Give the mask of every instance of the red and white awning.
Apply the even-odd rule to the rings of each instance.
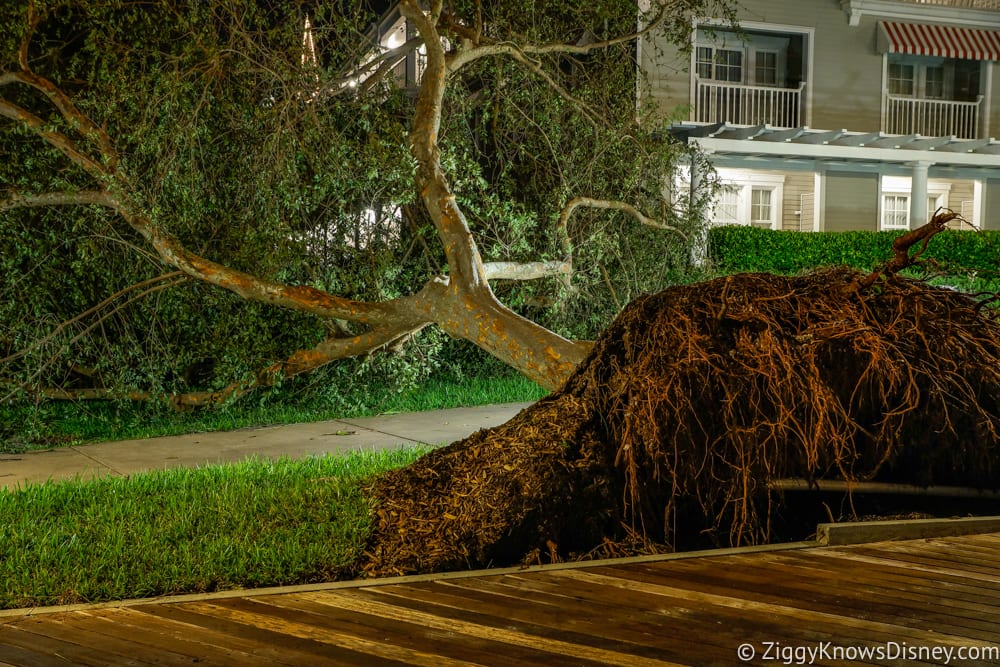
[[[890,22],[879,22],[879,46],[881,52],[989,61],[1000,60],[1000,32],[987,30],[940,25],[917,24]]]

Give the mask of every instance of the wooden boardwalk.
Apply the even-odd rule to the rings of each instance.
[[[671,559],[430,578],[279,593],[216,596],[0,618],[0,666],[191,664],[208,665],[557,665],[739,665],[739,650],[755,656],[742,664],[906,664],[1000,665],[1000,533],[985,535],[754,552]]]

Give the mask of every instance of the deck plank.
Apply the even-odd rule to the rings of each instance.
[[[519,577],[509,576],[493,582],[494,586],[518,590],[527,598],[542,595],[566,598],[561,616],[568,617],[575,613],[584,614],[593,609],[600,609],[599,617],[611,624],[620,623],[620,609],[645,617],[658,619],[661,631],[649,638],[650,646],[663,651],[665,656],[680,654],[679,661],[689,660],[696,655],[700,661],[710,655],[723,654],[719,664],[732,665],[734,648],[747,641],[766,641],[779,639],[788,643],[816,643],[829,639],[829,629],[787,624],[784,619],[767,616],[750,616],[737,610],[701,605],[682,595],[676,597],[586,582],[570,582],[538,577],[532,573]],[[479,579],[465,579],[452,582],[442,582],[450,585],[483,587],[485,582]],[[857,642],[866,640],[864,633],[858,633]]]
[[[211,607],[199,610],[187,603],[149,605],[136,608],[141,612],[188,623],[200,627],[219,631],[224,637],[225,646],[232,646],[234,641],[248,642],[258,642],[262,645],[269,646],[283,655],[294,665],[309,665],[314,664],[356,666],[371,664],[371,657],[314,640],[281,633],[265,627],[232,620],[214,615]]]
[[[499,601],[464,591],[439,590],[441,586],[415,585],[388,587],[370,591],[383,602],[442,616],[456,615],[487,627],[504,627],[525,632],[538,637],[658,660],[673,661],[682,660],[693,651],[698,650],[708,658],[722,660],[732,655],[730,650],[709,651],[709,647],[678,632],[676,641],[670,647],[656,642],[669,619],[662,614],[617,604],[609,598],[578,597],[571,601],[565,600],[556,611],[550,603],[535,604],[536,595],[525,595],[518,601],[506,596]],[[595,608],[601,608],[600,616],[589,612]]]
[[[349,630],[362,638],[379,641],[391,636],[396,644],[407,649],[433,654],[435,658],[433,664],[486,664],[498,667],[516,667],[536,661],[539,657],[539,652],[493,641],[467,636],[411,623],[403,623],[371,614],[361,614],[321,604],[298,595],[281,595],[262,600],[266,604],[308,614],[313,618],[320,617],[322,624],[332,624],[339,630]]]
[[[64,633],[62,624],[49,617],[42,621],[40,617],[33,622],[21,624],[16,627],[4,626],[0,633],[0,658],[13,659],[4,655],[4,650],[29,651],[33,654],[31,658],[21,657],[23,661],[14,664],[32,665],[62,665],[71,664],[95,666],[93,667],[148,665],[154,663],[141,660],[120,651],[121,645],[110,642],[105,643],[93,636],[81,635],[71,630]]]
[[[446,618],[424,610],[396,606],[378,599],[365,588],[347,592],[332,592],[302,593],[303,597],[324,604],[355,612],[377,615],[399,621],[415,623],[472,637],[490,639],[507,644],[544,651],[568,658],[624,667],[664,667],[675,663],[588,645],[582,645],[540,633],[536,627],[529,629],[495,627],[481,624],[459,618]]]
[[[601,582],[627,589],[669,595],[712,606],[721,606],[739,610],[747,614],[766,614],[785,618],[790,623],[798,621],[825,624],[830,630],[863,629],[870,631],[876,636],[888,639],[892,637],[906,637],[913,640],[930,641],[951,646],[964,646],[968,644],[968,636],[954,635],[916,628],[896,623],[856,617],[844,614],[845,607],[836,605],[825,605],[823,609],[812,608],[810,603],[790,598],[783,602],[766,601],[759,599],[757,595],[750,596],[740,595],[740,591],[728,590],[721,586],[706,587],[714,590],[701,590],[702,586],[677,586],[669,573],[665,578],[654,572],[639,580],[633,577],[617,576],[594,570],[567,570],[550,573],[554,576]]]
[[[348,587],[215,596],[2,618],[0,622],[0,667],[41,667],[73,665],[199,664],[232,667],[247,665],[395,665],[516,667],[553,664],[720,667],[737,664],[736,647],[749,642],[759,653],[771,647],[880,647],[891,641],[909,646],[994,647],[998,652],[973,664],[1000,664],[1000,533],[995,534],[779,551],[734,553],[627,563],[603,562],[566,568],[477,573],[469,577],[370,582]],[[849,664],[894,665],[896,660],[871,656]],[[928,655],[923,663],[910,661],[905,664],[940,664]],[[820,658],[814,664],[848,664]]]
[[[982,589],[971,586],[958,586],[943,582],[937,585],[905,576],[902,570],[869,566],[845,572],[827,568],[815,558],[809,559],[787,559],[776,554],[771,557],[759,558],[747,567],[776,567],[787,573],[802,573],[821,579],[831,588],[853,588],[856,592],[882,600],[891,595],[900,600],[924,604],[930,600],[939,606],[942,612],[961,618],[979,619],[986,615],[997,613],[997,598],[984,599]],[[942,589],[947,589],[947,597],[941,597]]]
[[[836,613],[840,610],[863,608],[866,618],[914,627],[930,625],[939,631],[964,636],[970,629],[976,637],[985,634],[993,637],[997,624],[979,614],[955,615],[948,608],[934,605],[936,596],[931,594],[915,601],[888,588],[878,595],[859,589],[849,581],[840,586],[831,586],[828,580],[815,576],[804,576],[789,568],[781,568],[779,580],[775,581],[774,570],[749,564],[744,567],[723,569],[702,567],[687,563],[664,573],[652,567],[638,567],[639,571],[655,574],[678,585],[687,586],[698,584],[700,590],[722,591],[732,589],[753,594],[758,599],[766,597],[773,601],[786,598],[785,604],[800,606],[808,605],[812,609]],[[1000,594],[992,600],[1000,605]]]

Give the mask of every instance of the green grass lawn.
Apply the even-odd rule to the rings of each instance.
[[[173,594],[329,581],[351,576],[351,566],[361,553],[372,527],[372,508],[360,489],[363,480],[377,473],[412,462],[428,450],[411,448],[390,451],[274,461],[252,460],[237,464],[144,473],[127,477],[28,485],[18,490],[0,490],[0,609],[115,600]]]
[[[372,509],[361,488],[363,481],[380,472],[411,463],[427,450],[409,448],[386,452],[317,457],[296,461],[249,460],[242,463],[145,473],[129,476],[32,484],[16,490],[0,490],[0,609],[329,581],[348,577],[371,532]],[[465,406],[536,400],[547,393],[537,385],[515,374],[497,377],[433,378],[413,390],[400,392],[384,387],[360,387],[335,405],[289,400],[287,395],[243,401],[216,409],[179,413],[153,405],[109,402],[47,403],[35,406],[0,406],[0,452],[100,441]]]
[[[292,397],[280,395],[276,398],[263,393],[223,407],[192,412],[177,412],[161,405],[120,402],[49,402],[36,405],[0,405],[0,454],[95,442],[224,430],[267,425],[310,422],[321,420],[491,404],[537,400],[548,392],[521,375],[505,374],[500,376],[455,378],[437,376],[408,391],[400,392],[385,386],[361,386],[351,389],[334,404],[316,400],[297,401]]]

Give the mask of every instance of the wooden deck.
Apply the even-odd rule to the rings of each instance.
[[[235,665],[625,665],[739,665],[738,647],[749,644],[756,656],[746,664],[943,664],[964,665],[1000,664],[1000,533],[984,535],[742,553],[649,561],[420,579],[279,593],[215,596],[59,612],[0,617],[0,665]],[[865,648],[877,652],[867,657],[858,652]]]

